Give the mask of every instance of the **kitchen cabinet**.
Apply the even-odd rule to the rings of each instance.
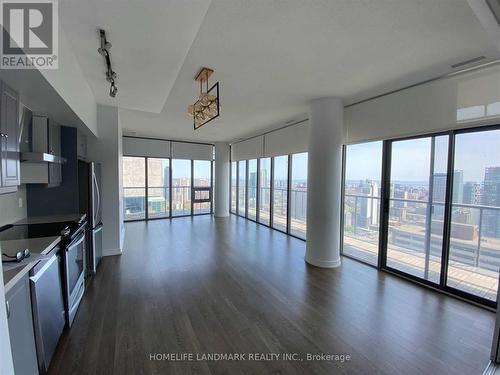
[[[52,155],[61,156],[61,126],[53,122],[49,121],[48,128],[48,152]],[[62,165],[59,163],[49,163],[49,185],[60,185],[62,181]]]
[[[28,375],[35,374],[39,374],[38,369],[33,322],[28,274],[21,279],[6,293],[6,305],[9,334],[15,374],[24,374]]]
[[[17,93],[4,83],[0,83],[0,90],[1,95],[0,104],[0,167],[1,171],[0,186],[0,192],[15,191],[20,183],[19,172],[19,125],[18,121],[19,107],[19,99]]]
[[[86,135],[85,135],[79,131],[77,133],[77,155],[78,159],[82,160],[86,160],[87,154],[87,139]]]
[[[61,146],[61,126],[53,121],[44,116],[33,116],[31,127],[31,152],[26,152],[21,155],[23,161],[21,167],[21,183],[32,184],[44,184],[48,186],[59,186],[62,181]],[[55,161],[49,159],[54,159],[56,156]]]

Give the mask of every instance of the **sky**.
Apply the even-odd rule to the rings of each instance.
[[[483,182],[485,167],[500,166],[500,130],[493,130],[481,132],[458,134],[455,139],[455,164],[454,169],[463,170],[464,174],[464,181],[472,181]],[[392,147],[392,161],[391,176],[392,180],[405,181],[426,181],[429,177],[430,151],[430,137],[403,141],[394,141]],[[382,142],[371,142],[347,146],[346,180],[372,179],[380,181],[382,149]],[[445,172],[447,163],[447,136],[437,136],[436,143],[435,172]]]

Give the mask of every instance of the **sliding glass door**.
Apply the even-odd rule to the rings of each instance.
[[[343,230],[343,254],[373,265],[378,265],[379,240],[380,200],[382,161],[382,142],[371,142],[362,144],[346,145],[345,152],[344,203]]]
[[[150,158],[147,159],[148,168],[147,172],[148,180],[148,187],[147,191],[148,203],[148,218],[164,218],[170,216],[170,159]]]
[[[124,220],[142,220],[146,218],[146,169],[145,158],[141,157],[131,157],[123,156],[123,198]]]
[[[277,156],[272,158],[274,167],[273,192],[273,219],[272,224],[273,228],[286,232],[287,230],[288,194],[288,155],[283,156]]]
[[[237,193],[237,162],[231,162],[231,204],[230,209],[232,213],[237,213],[237,198],[238,200]]]
[[[265,225],[270,225],[271,193],[271,158],[263,158],[259,160],[259,168],[260,172],[259,185],[259,222]]]
[[[246,216],[246,181],[247,177],[246,168],[247,161],[243,160],[238,162],[238,214],[242,216]]]
[[[247,197],[248,203],[247,218],[253,220],[257,220],[257,159],[253,159],[248,161],[248,192]]]
[[[440,280],[443,243],[444,214],[447,179],[447,161],[449,136],[418,138],[391,142],[390,174],[389,187],[389,206],[386,263],[386,267],[438,284]]]
[[[191,160],[173,159],[172,162],[172,216],[180,216],[191,215]]]
[[[307,211],[307,175],[308,153],[300,153],[291,155],[290,200],[290,227],[289,229],[291,234],[303,239],[306,239],[307,225],[306,221]]]
[[[194,215],[211,213],[211,204],[212,200],[211,198],[212,192],[211,188],[212,184],[212,165],[211,161],[205,160],[193,160],[193,213]]]
[[[496,301],[498,285],[498,272],[500,264],[500,129],[490,131],[468,132],[459,133],[455,136],[454,155],[454,164],[448,268],[446,284],[450,288],[491,301]]]
[[[380,141],[378,153],[374,151],[375,142],[345,147],[343,253],[375,265],[377,249],[380,249],[378,265],[383,269],[486,305],[495,306],[497,297],[500,255],[500,130],[499,127],[459,130],[433,135],[384,141],[380,159]],[[381,189],[378,194],[377,166],[370,167],[373,163],[382,164]],[[380,226],[376,221],[380,216]]]

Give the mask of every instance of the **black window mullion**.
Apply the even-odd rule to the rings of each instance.
[[[255,219],[258,223],[260,220],[260,158],[256,158],[257,167],[256,186],[256,215]]]
[[[145,184],[144,182],[145,190],[145,220],[149,220],[149,212],[148,197],[149,193],[148,175],[148,157],[146,157],[144,158],[145,164]]]
[[[213,207],[214,197],[213,195],[214,191],[213,187],[214,187],[213,181],[214,177],[214,162],[212,159],[210,162],[210,172],[211,176],[210,181],[210,213],[213,214]]]
[[[441,288],[445,288],[447,279],[448,267],[448,263],[450,247],[451,222],[452,210],[453,178],[455,146],[455,133],[451,130],[449,134],[448,147],[447,182],[446,186],[445,205],[443,235],[442,252],[441,263],[440,286]]]
[[[245,163],[245,212],[244,214],[245,218],[248,218],[248,195],[249,175],[249,160],[246,160]]]
[[[172,158],[168,158],[169,162],[169,177],[168,175],[169,181],[169,217],[172,218]]]
[[[381,269],[386,267],[387,255],[388,233],[389,208],[390,206],[390,176],[391,164],[392,142],[393,141],[383,140],[382,159],[381,188],[380,203],[380,212],[379,243],[379,247],[378,268]]]
[[[195,215],[194,214],[194,162],[195,161],[191,160],[191,184],[190,182],[191,188],[191,216]]]
[[[291,189],[292,159],[292,155],[288,155],[288,160],[287,167],[288,165],[287,176],[287,203],[286,224],[286,233],[290,234],[291,220],[290,208],[291,206]]]
[[[346,145],[342,145],[342,150],[341,181],[341,206],[340,229],[340,254],[343,255],[344,237],[344,224],[345,210],[345,188],[346,156]],[[306,226],[307,224],[307,211],[306,213]]]
[[[273,218],[274,212],[274,169],[275,165],[274,161],[274,157],[271,157],[271,169],[270,190],[270,197],[269,218],[269,226],[273,228],[274,222]]]
[[[235,214],[238,215],[239,215],[239,161],[236,161],[236,199],[236,203]]]

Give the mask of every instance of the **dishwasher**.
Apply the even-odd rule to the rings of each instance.
[[[41,375],[46,373],[62,332],[65,326],[65,311],[63,297],[61,274],[60,256],[58,255],[59,247],[57,247],[49,253],[53,254],[49,259],[39,262],[30,272],[30,285],[35,337],[39,370]]]

